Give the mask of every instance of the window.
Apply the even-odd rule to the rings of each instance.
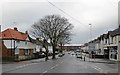
[[[111,43],[113,43],[113,37],[111,37]]]
[[[18,43],[20,43],[20,40],[15,41]]]
[[[104,44],[107,44],[107,39],[104,39]]]
[[[105,44],[107,44],[107,39],[105,39]]]
[[[6,36],[4,33],[4,38]]]
[[[28,55],[28,49],[25,50],[25,55]]]
[[[27,45],[27,41],[25,41],[26,46]]]
[[[110,37],[110,44],[114,43],[113,42],[113,37]]]
[[[117,42],[116,38],[116,36],[114,41],[116,45]]]

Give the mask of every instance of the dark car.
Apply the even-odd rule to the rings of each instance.
[[[69,55],[71,52],[68,52]]]
[[[65,51],[63,51],[62,54],[65,55]]]
[[[73,53],[72,51],[71,55],[75,55],[74,51]]]
[[[45,53],[40,53],[39,56],[39,58],[44,58],[46,56]]]
[[[64,55],[61,53],[59,53],[58,56],[61,57]]]

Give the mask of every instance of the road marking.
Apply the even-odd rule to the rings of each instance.
[[[103,70],[97,66],[94,66],[100,70]]]
[[[50,68],[53,69],[56,67],[54,66],[52,67]]]
[[[15,68],[22,68],[24,66],[18,66]]]
[[[39,64],[37,63],[33,63],[31,64],[27,64],[15,67],[18,69],[18,68],[22,68],[28,66],[35,64]]]
[[[23,65],[23,67],[27,66],[28,65]]]
[[[102,69],[97,66],[93,66],[89,65],[90,66],[96,70],[100,72],[98,73],[114,73],[116,71],[117,73],[117,69],[113,69],[105,70]]]
[[[63,62],[64,61],[60,62],[63,63]]]
[[[47,71],[45,71],[39,75],[44,75],[42,74],[47,73]]]
[[[104,73],[114,73],[118,72],[118,69],[107,69],[109,70],[104,70]]]
[[[53,69],[59,65],[60,64],[56,64],[56,65],[50,68],[51,69]]]
[[[45,73],[47,73],[47,71],[42,72]]]
[[[97,66],[93,66],[89,65],[90,66],[101,73],[103,72],[103,70]]]
[[[54,66],[57,67],[59,65],[57,64]]]

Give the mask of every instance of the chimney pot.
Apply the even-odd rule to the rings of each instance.
[[[14,26],[14,30],[18,31],[16,26],[15,28]]]
[[[28,34],[28,31],[24,32],[27,34]]]
[[[39,40],[39,38],[36,38],[36,40]]]

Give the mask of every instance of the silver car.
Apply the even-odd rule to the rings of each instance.
[[[79,58],[83,59],[82,58],[82,55],[80,53],[76,53],[76,57]]]

